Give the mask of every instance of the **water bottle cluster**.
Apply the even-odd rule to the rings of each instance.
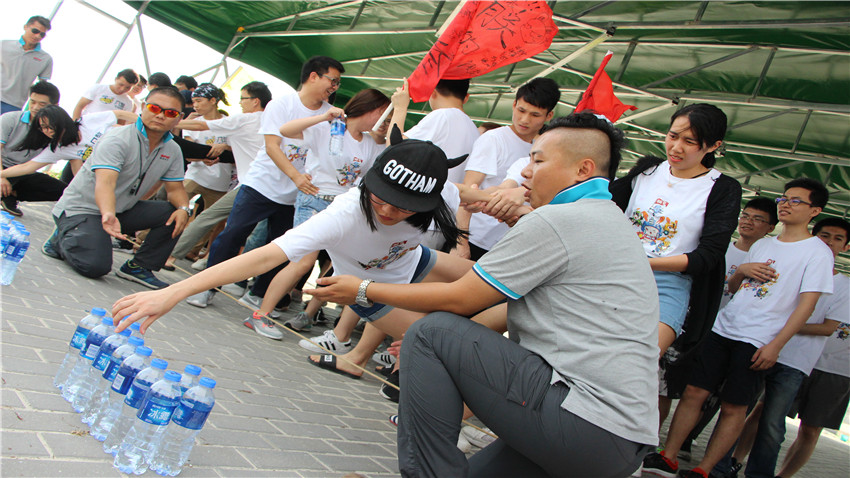
[[[214,405],[215,380],[207,377],[200,378],[201,367],[187,364],[182,374],[168,369],[168,362],[158,358],[151,359],[152,350],[145,345],[137,323],[119,333],[115,333],[115,325],[104,309],[94,308],[78,324],[70,342],[68,351],[54,379],[63,396],[81,416],[82,421],[90,427],[90,434],[103,443],[104,452],[114,455],[113,465],[123,473],[142,474],[149,468],[162,476],[176,476],[188,458],[196,438]]]
[[[3,210],[0,214],[0,254],[1,258],[0,267],[0,285],[10,285],[20,263],[23,259],[30,244],[29,236],[30,232],[26,230],[25,226],[19,222],[13,219],[13,216]]]

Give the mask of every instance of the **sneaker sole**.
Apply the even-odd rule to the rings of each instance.
[[[389,395],[385,393],[383,389],[383,385],[379,390],[379,395],[383,398],[389,401],[396,403],[398,403],[398,400],[391,397]]]
[[[167,284],[162,286],[158,286],[150,284],[130,274],[125,273],[120,270],[116,271],[116,275],[121,278],[140,284],[154,290],[160,290],[168,286]]]
[[[187,299],[185,302],[190,305],[200,308],[205,308],[210,304],[206,303],[207,304],[200,302],[194,301]]]
[[[678,475],[678,471],[672,473],[660,470],[654,469],[649,469],[644,466],[643,471],[644,475],[645,474],[667,478],[676,478]]]
[[[44,247],[42,247],[41,250],[42,254],[48,257],[55,259],[61,260],[61,256],[58,255],[58,253],[50,253],[46,251]]]
[[[259,331],[250,324],[250,322],[244,321],[243,320],[243,325],[257,333],[258,335],[275,340],[282,340],[282,335],[280,336],[274,336],[265,334],[260,331]]]

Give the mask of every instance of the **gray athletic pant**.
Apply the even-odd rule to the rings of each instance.
[[[573,477],[625,477],[635,470],[652,447],[621,438],[561,408],[561,404],[570,390],[563,382],[550,385],[553,370],[542,358],[490,329],[454,314],[437,312],[417,321],[406,331],[401,351],[398,451],[400,471],[406,477]],[[477,453],[468,461],[456,445],[461,425],[464,402],[500,439]]]
[[[202,213],[191,222],[181,235],[171,254],[174,258],[183,258],[203,236],[222,220],[226,220],[232,208],[238,189],[238,187],[228,192],[211,206],[205,208]]]

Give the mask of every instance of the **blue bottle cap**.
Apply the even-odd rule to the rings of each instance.
[[[200,375],[202,369],[198,366],[189,364],[184,368],[184,372],[187,374],[191,375],[196,376]]]
[[[200,385],[211,389],[215,387],[217,382],[213,379],[208,377],[202,377],[200,380]]]
[[[146,346],[138,346],[135,351],[135,353],[140,355],[146,357],[150,356],[152,353],[152,349]]]
[[[140,329],[140,324],[137,322],[135,322],[131,324],[130,329],[134,331],[139,331]],[[130,316],[127,316],[123,319],[125,319]]]
[[[166,372],[164,378],[169,381],[178,382],[179,382],[181,378],[181,374],[175,371],[170,370]]]
[[[144,343],[144,339],[139,337],[131,336],[128,341],[129,344],[138,347],[142,346]],[[138,352],[138,350],[135,351]]]
[[[162,359],[156,358],[157,359],[153,359],[151,363],[151,367],[159,369],[164,370],[166,369],[168,365],[167,361]]]
[[[96,307],[91,309],[91,314],[97,316],[101,316],[101,317],[106,315],[106,310],[102,308]]]
[[[113,319],[109,317],[104,317],[102,320],[102,324],[108,325],[110,326],[114,325]]]
[[[129,336],[131,335],[131,331],[128,329],[126,329],[118,333],[122,336]]]

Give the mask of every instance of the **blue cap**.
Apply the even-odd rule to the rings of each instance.
[[[179,382],[181,378],[181,374],[175,371],[171,370],[165,372],[164,378],[169,381],[178,382]]]
[[[130,329],[135,331],[139,331],[140,329],[140,324],[137,322],[135,322],[130,325]],[[130,316],[127,316],[123,319],[125,319]]]
[[[131,334],[130,330],[128,329],[126,329],[118,333],[122,336],[130,336]]]
[[[96,307],[91,309],[91,314],[97,316],[105,316],[106,314],[106,310],[102,308]]]
[[[198,366],[189,364],[185,367],[184,372],[190,375],[196,376],[200,375],[202,369]]]
[[[213,379],[208,377],[202,377],[199,382],[200,385],[211,389],[215,387],[217,382]]]
[[[139,337],[131,336],[128,341],[129,344],[138,347],[142,346],[144,343],[144,339]],[[138,352],[138,350],[135,351]]]
[[[157,359],[153,359],[151,363],[151,367],[164,370],[166,369],[168,365],[167,361],[162,359],[156,358]]]
[[[114,324],[113,319],[109,317],[104,317],[102,320],[102,324],[113,326]]]
[[[135,351],[136,354],[147,357],[151,355],[153,350],[146,346],[138,346]],[[131,339],[132,341],[132,336]]]

